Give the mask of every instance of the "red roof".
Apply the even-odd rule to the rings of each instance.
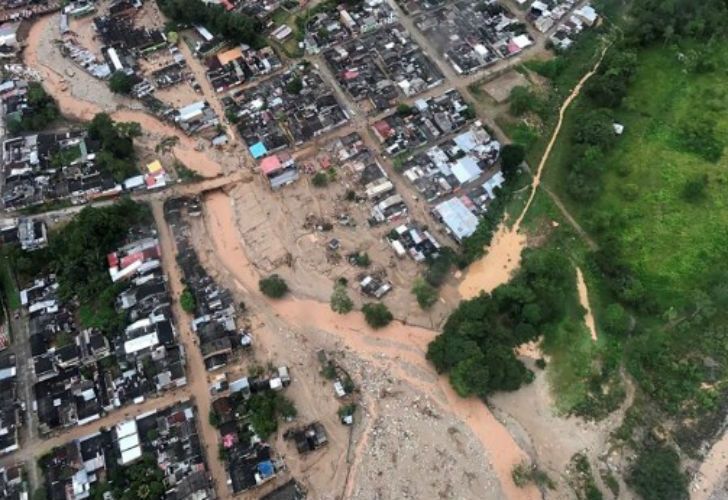
[[[118,264],[119,260],[117,254],[114,252],[107,254],[107,261],[110,268],[116,267]]]
[[[261,161],[260,166],[262,172],[267,175],[276,171],[281,168],[281,162],[278,155],[273,155],[266,157]]]
[[[373,124],[373,128],[378,132],[381,137],[386,138],[390,136],[392,132],[392,129],[388,123],[383,120],[381,120]]]
[[[356,78],[359,76],[359,72],[355,70],[346,70],[343,75],[344,79],[347,80],[351,80]]]

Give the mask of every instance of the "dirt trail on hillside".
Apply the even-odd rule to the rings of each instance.
[[[584,85],[597,71],[609,47],[605,47],[593,68],[583,76],[563,103],[559,111],[559,118],[533,178],[528,200],[513,226],[509,228],[505,223],[501,223],[485,256],[478,261],[470,265],[463,280],[459,286],[459,291],[462,297],[469,298],[476,296],[482,291],[488,293],[498,286],[507,282],[520,264],[520,256],[526,245],[526,237],[520,233],[521,224],[532,203],[540,183],[543,171],[560,132],[567,109],[580,93]]]
[[[585,323],[590,332],[593,341],[597,341],[597,332],[595,324],[595,320],[590,306],[587,287],[581,269],[576,266],[577,287],[580,303],[585,311],[585,318],[584,316]]]
[[[179,139],[179,144],[173,148],[174,155],[189,168],[206,177],[213,177],[222,174],[222,168],[203,152],[199,151],[197,140],[187,136],[173,126],[165,124],[143,111],[121,109],[117,103],[123,99],[114,95],[112,101],[106,102],[104,106],[75,97],[69,89],[70,84],[82,80],[88,85],[105,86],[103,82],[95,80],[78,67],[74,68],[73,82],[69,82],[67,77],[51,66],[51,62],[60,63],[66,62],[54,44],[53,36],[57,29],[54,24],[57,20],[57,15],[50,15],[37,20],[30,30],[23,55],[26,64],[40,73],[43,78],[44,88],[57,102],[62,115],[74,120],[89,121],[99,112],[108,112],[115,121],[132,121],[140,123],[143,132],[155,134],[161,138],[176,135]],[[108,95],[103,99],[108,99]]]
[[[502,424],[498,422],[482,402],[475,399],[463,399],[455,394],[446,378],[437,376],[424,357],[427,345],[436,336],[436,332],[395,322],[377,331],[370,329],[358,311],[343,315],[335,314],[326,303],[289,298],[267,302],[279,318],[292,325],[321,330],[337,337],[354,352],[377,365],[383,365],[397,377],[405,381],[419,391],[430,396],[441,405],[442,410],[453,413],[470,428],[482,444],[498,476],[502,488],[507,497],[516,499],[539,498],[536,488],[520,489],[513,484],[511,476],[512,467],[527,458]],[[240,235],[234,230],[237,226],[229,223],[235,216],[229,195],[218,192],[209,194],[205,199],[205,220],[212,243],[222,264],[238,283],[242,290],[252,293],[256,290],[259,276],[242,247]],[[405,365],[417,366],[427,377],[413,376]]]

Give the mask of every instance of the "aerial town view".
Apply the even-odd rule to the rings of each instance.
[[[436,500],[611,500],[728,500],[728,19],[727,0],[1,0],[0,22],[0,499],[19,500]]]

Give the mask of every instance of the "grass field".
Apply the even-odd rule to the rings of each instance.
[[[681,133],[680,124],[712,116],[715,121],[717,136],[728,137],[728,91],[725,87],[725,70],[720,69],[708,74],[688,74],[677,60],[677,52],[672,48],[660,48],[641,53],[638,75],[623,106],[615,112],[616,119],[627,127],[616,148],[606,159],[603,195],[594,203],[589,205],[571,202],[564,191],[565,177],[564,161],[568,156],[569,144],[561,140],[547,168],[545,179],[581,221],[587,223],[597,215],[608,214],[615,216],[618,226],[615,231],[625,255],[644,284],[662,305],[679,305],[696,285],[705,281],[718,264],[724,260],[728,251],[728,156],[724,155],[717,163],[709,162],[694,154],[682,151],[675,145]],[[707,187],[704,199],[694,202],[685,201],[683,194],[687,182],[707,175]],[[572,116],[580,111],[576,108],[565,125],[562,137],[567,137],[578,123]],[[724,49],[721,59],[728,59],[728,49]]]

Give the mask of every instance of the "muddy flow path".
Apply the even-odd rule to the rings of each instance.
[[[522,223],[534,199],[541,182],[543,172],[561,130],[566,112],[573,102],[580,94],[585,83],[596,73],[607,51],[608,45],[602,51],[599,58],[591,70],[584,75],[561,105],[557,123],[532,180],[528,200],[512,226],[508,227],[505,223],[501,223],[485,256],[476,262],[470,265],[459,287],[459,292],[463,298],[471,298],[478,295],[482,291],[488,293],[501,284],[506,283],[519,266],[522,251],[526,247],[527,237],[520,231]]]

